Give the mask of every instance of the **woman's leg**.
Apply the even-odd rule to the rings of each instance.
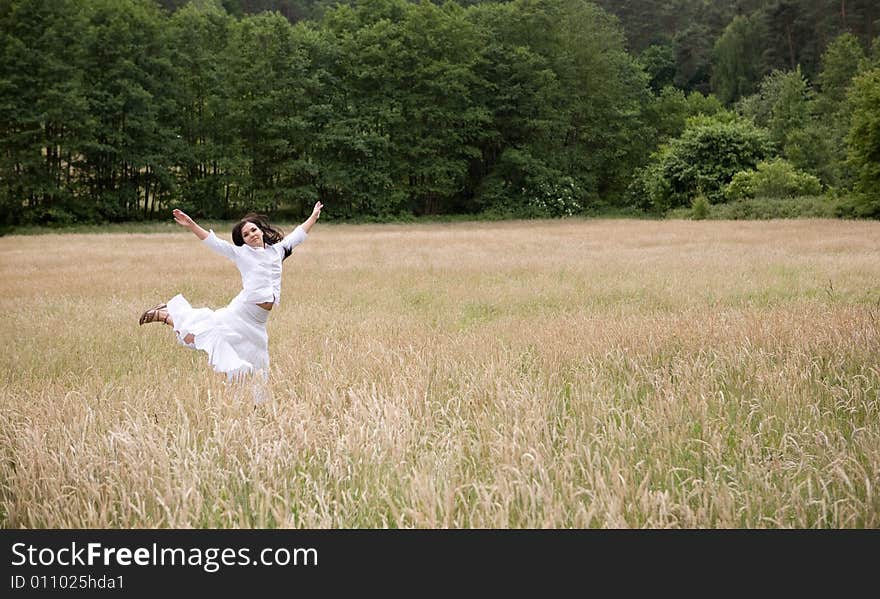
[[[173,320],[168,312],[166,304],[160,304],[160,305],[144,312],[139,319],[139,324],[142,325],[155,322],[166,324],[173,327]]]
[[[173,327],[174,325],[173,320],[167,310],[161,309],[157,315],[158,321],[169,326]]]
[[[166,309],[160,309],[157,313],[155,322],[165,324],[173,328],[174,323],[172,318]],[[192,333],[188,333],[183,339],[184,342],[190,345],[194,343],[195,338]]]

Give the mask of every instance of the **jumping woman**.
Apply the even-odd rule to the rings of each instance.
[[[288,235],[270,225],[263,215],[247,214],[232,229],[233,244],[218,238],[212,230],[206,231],[181,210],[173,210],[174,221],[188,229],[212,250],[234,262],[241,274],[243,289],[226,307],[216,310],[205,308],[193,308],[181,294],[144,312],[139,319],[139,324],[158,322],[172,327],[180,344],[205,351],[214,370],[226,374],[229,380],[238,379],[249,374],[258,374],[264,383],[268,380],[269,355],[266,325],[270,311],[280,300],[282,261],[290,255],[295,247],[305,240],[309,231],[318,219],[323,205],[317,202],[309,218]],[[258,392],[255,399],[258,403],[267,398]]]

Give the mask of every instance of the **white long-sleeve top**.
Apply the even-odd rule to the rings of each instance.
[[[300,225],[295,230],[276,243],[262,248],[254,248],[247,245],[237,246],[218,238],[212,229],[202,242],[219,254],[233,260],[241,275],[243,288],[234,301],[243,301],[249,303],[258,303],[269,302],[280,303],[282,264],[286,248],[291,250],[307,239],[307,234]]]

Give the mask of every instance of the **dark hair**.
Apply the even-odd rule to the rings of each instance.
[[[265,215],[253,213],[248,213],[232,228],[232,240],[236,246],[240,246],[244,245],[243,237],[241,232],[244,225],[251,222],[263,232],[263,240],[266,245],[272,245],[280,241],[284,238],[284,234],[282,230],[271,225]],[[285,253],[283,259],[285,259],[291,254],[291,250],[285,248]]]

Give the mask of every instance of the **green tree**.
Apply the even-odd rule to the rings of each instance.
[[[828,158],[828,145],[814,113],[813,103],[814,93],[809,83],[798,68],[790,72],[776,71],[769,74],[761,83],[758,93],[743,99],[737,107],[741,113],[753,119],[756,124],[769,130],[771,139],[781,151],[783,156],[790,160],[798,168],[822,174]]]
[[[753,94],[762,76],[761,53],[765,34],[762,20],[737,16],[728,25],[721,36],[715,43],[712,58],[712,70],[711,81],[712,89],[722,102],[728,105],[741,97]]]
[[[167,83],[172,77],[166,51],[162,16],[155,4],[146,0],[95,0],[90,5],[87,33],[84,44],[84,82],[90,113],[95,122],[94,139],[84,146],[82,173],[98,219],[127,220],[140,217],[147,194],[169,194],[170,159],[166,150],[176,135],[171,125],[174,95],[165,93]]]
[[[710,28],[704,24],[695,23],[676,33],[673,39],[676,61],[676,74],[673,82],[677,87],[688,90],[697,90],[705,94],[711,92],[710,77],[712,52],[714,41]]]
[[[723,190],[737,172],[751,169],[773,153],[773,145],[766,132],[756,127],[748,120],[737,120],[725,122],[705,117],[699,117],[691,120],[683,134],[656,152],[651,161],[641,172],[640,188],[650,206],[659,211],[689,205],[696,193],[703,193],[714,204],[725,201]]]
[[[469,17],[483,33],[485,48],[476,73],[486,82],[480,102],[490,111],[491,121],[481,144],[481,155],[471,164],[471,179],[466,193],[474,195],[473,208],[517,215],[540,215],[540,210],[530,205],[542,186],[551,186],[566,175],[549,164],[549,157],[555,153],[568,128],[568,116],[564,88],[552,61],[558,52],[555,23],[559,18],[559,4],[547,5],[530,1],[504,4],[484,4],[470,9]]]
[[[778,77],[770,79],[772,91],[769,95],[772,100],[766,126],[769,130],[773,141],[782,149],[784,154],[790,154],[790,146],[792,139],[792,133],[806,127],[810,120],[809,104],[813,96],[811,87],[798,68],[788,73],[780,73]]]
[[[648,76],[651,89],[656,92],[659,92],[666,87],[672,85],[676,73],[675,54],[673,48],[669,45],[660,45],[656,44],[650,46],[641,52],[638,56],[638,61]]]
[[[633,58],[625,52],[623,35],[615,20],[592,4],[578,0],[568,0],[563,11],[559,78],[569,100],[569,126],[563,146],[561,171],[581,180],[588,195],[609,197],[621,194],[630,179],[632,169],[648,156],[641,137],[649,129],[643,118],[644,110],[651,98],[644,73]]]
[[[852,117],[851,106],[846,100],[846,93],[865,58],[860,43],[854,35],[848,33],[839,36],[832,41],[822,56],[821,69],[817,78],[819,91],[816,95],[811,108],[815,116],[815,124],[803,134],[811,136],[812,143],[803,146],[817,148],[809,156],[809,160],[800,160],[800,166],[816,172],[828,184],[841,187],[848,187],[852,185],[854,175],[846,159],[846,139]]]
[[[391,133],[394,152],[398,160],[395,164],[395,178],[406,190],[411,211],[424,214],[446,212],[466,184],[470,162],[480,156],[479,146],[489,119],[489,111],[478,101],[483,82],[475,76],[475,67],[480,59],[481,41],[476,28],[466,19],[465,10],[450,2],[439,8],[427,1],[408,8],[406,19],[402,22],[396,47],[391,52],[387,63],[399,86],[400,118],[394,120]]]
[[[85,30],[85,15],[78,3],[68,0],[17,0],[0,3],[0,147],[0,205],[5,225],[23,222],[66,222],[88,214],[88,207],[83,205],[77,172],[83,147],[90,140],[92,123],[88,110],[82,73],[81,39]]]
[[[381,56],[384,51],[379,40],[369,50],[362,47],[358,34],[360,23],[356,12],[347,6],[327,13],[321,27],[298,26],[296,30],[309,57],[314,85],[304,114],[314,135],[308,150],[312,168],[309,191],[326,204],[328,216],[342,217],[395,215],[404,211],[404,191],[395,188],[391,172],[390,140],[387,123],[393,116],[394,106],[389,102],[380,102],[380,97],[390,97],[394,90],[392,81],[369,77],[357,62],[373,55],[377,63],[376,74],[380,73]]]
[[[849,160],[856,172],[856,189],[861,195],[855,207],[855,213],[861,216],[880,217],[880,110],[880,68],[875,67],[859,75],[854,79],[847,98],[852,110],[852,123],[847,139]]]
[[[831,43],[822,60],[823,67],[818,76],[821,88],[817,95],[799,68],[789,72],[775,71],[763,80],[757,93],[741,101],[738,106],[740,112],[754,119],[757,124],[770,130],[772,139],[778,144],[784,156],[799,168],[816,174],[825,184],[840,187],[849,187],[852,176],[845,160],[846,150],[845,138],[851,117],[849,106],[844,100],[847,87],[863,56],[858,42],[853,35],[843,35]]]
[[[623,37],[613,17],[590,4],[576,0],[520,0],[497,8],[482,7],[476,12],[492,32],[485,77],[493,87],[493,94],[486,101],[493,113],[493,133],[484,151],[484,172],[489,173],[478,195],[478,202],[494,205],[504,196],[516,212],[529,213],[546,194],[569,198],[566,205],[587,207],[602,198],[614,198],[625,188],[635,165],[645,159],[648,149],[641,138],[648,133],[644,109],[650,101],[645,72],[623,49]],[[494,68],[497,63],[506,64],[503,69]]]
[[[383,66],[389,50],[385,41],[391,36],[399,36],[400,23],[405,17],[405,5],[398,2],[373,2],[368,9],[366,3],[355,7],[341,6],[326,13],[321,27],[330,37],[314,46],[331,76],[338,83],[329,87],[324,115],[319,118],[320,127],[316,140],[320,169],[317,190],[322,200],[336,207],[333,214],[345,217],[361,215],[377,216],[394,215],[406,212],[407,193],[395,178],[392,165],[397,159],[392,150],[391,132],[394,122],[400,118],[399,90],[392,77],[384,75]]]
[[[231,76],[223,103],[228,125],[234,133],[233,148],[239,159],[230,164],[229,208],[239,211],[275,211],[282,207],[301,203],[302,185],[306,184],[312,168],[305,150],[311,139],[311,129],[303,113],[309,101],[307,83],[309,68],[308,54],[295,38],[292,25],[279,13],[264,13],[244,18],[231,27],[225,68]]]
[[[762,15],[766,23],[768,44],[765,48],[765,57],[768,69],[792,71],[800,65],[807,65],[810,73],[814,73],[814,66],[817,61],[816,48],[813,42],[815,31],[816,15],[812,14],[807,3],[799,0],[776,0],[763,9]]]
[[[836,112],[836,107],[846,100],[846,91],[859,69],[860,65],[865,58],[865,54],[858,39],[852,33],[845,33],[834,39],[828,46],[821,58],[821,70],[818,75],[819,97],[822,112],[827,113]]]
[[[466,19],[466,11],[453,3],[439,7],[427,2],[415,5],[399,0],[367,0],[352,8],[341,7],[326,14],[324,22],[340,41],[345,66],[341,74],[347,94],[342,122],[332,127],[348,137],[333,145],[355,159],[360,187],[356,192],[368,214],[393,214],[403,211],[425,214],[447,212],[455,207],[468,180],[470,164],[480,156],[479,145],[490,115],[479,100],[484,84],[476,74],[476,67],[481,58],[482,45],[477,28]]]
[[[225,103],[226,92],[232,80],[227,61],[222,58],[227,52],[232,19],[216,4],[204,3],[200,6],[191,2],[174,14],[168,23],[167,34],[173,77],[166,92],[173,96],[175,104],[173,123],[179,137],[175,137],[167,148],[176,167],[178,194],[182,205],[201,215],[216,218],[228,215],[231,186],[230,172],[234,170],[236,159]],[[153,212],[157,206],[145,204],[145,212]]]
[[[652,149],[681,135],[685,129],[687,122],[690,118],[702,115],[707,116],[718,115],[726,111],[719,100],[713,95],[705,96],[699,92],[686,93],[682,90],[668,85],[653,100],[646,109],[646,120],[655,131],[653,142],[649,145]]]
[[[772,160],[759,162],[754,170],[742,171],[735,175],[724,191],[725,197],[729,200],[738,200],[757,197],[762,198],[778,198],[819,195],[822,191],[822,185],[818,178],[810,174],[799,171],[789,162],[780,158]]]

